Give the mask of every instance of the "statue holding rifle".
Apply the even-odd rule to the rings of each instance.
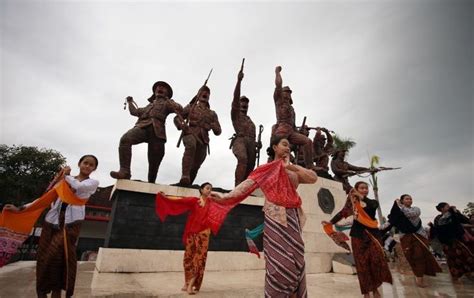
[[[355,166],[345,161],[345,157],[347,150],[337,150],[334,154],[331,163],[331,169],[334,174],[334,180],[341,182],[343,185],[343,189],[346,191],[347,195],[352,188],[349,182],[349,177],[360,174],[365,173],[374,173],[380,170],[377,168],[370,168]]]
[[[178,144],[178,148],[182,139],[185,149],[182,161],[182,175],[178,185],[191,185],[195,179],[199,169],[206,158],[208,152],[210,152],[209,145],[209,132],[211,129],[216,136],[221,135],[221,127],[216,113],[210,109],[209,101],[210,97],[210,90],[207,84],[208,78],[199,90],[197,94],[184,109],[180,116],[174,117],[174,122],[178,130],[183,130]]]
[[[171,113],[175,113],[179,115],[183,110],[182,106],[171,99],[173,95],[173,91],[170,85],[163,81],[157,81],[152,88],[153,94],[148,98],[149,104],[143,108],[138,108],[132,97],[128,96],[126,100],[128,104],[130,114],[139,118],[134,127],[128,131],[121,137],[119,145],[119,157],[120,167],[119,171],[110,171],[111,178],[120,179],[131,179],[131,173],[130,168],[132,153],[132,145],[148,142],[148,161],[149,165],[148,176],[148,182],[153,183],[155,182],[160,164],[165,154],[165,148],[166,136],[165,123],[167,116]]]
[[[334,140],[330,132],[327,128],[321,127],[316,127],[316,133],[313,139],[313,147],[314,161],[317,167],[322,169],[317,172],[318,176],[324,177],[329,179],[333,179],[328,172],[329,170],[329,156],[334,153]]]
[[[243,69],[245,59],[243,59],[240,71],[239,71],[231,108],[231,116],[232,122],[235,132],[231,139],[230,147],[238,162],[235,172],[235,186],[246,179],[255,166],[257,150],[260,150],[262,146],[261,142],[256,142],[256,129],[255,125],[249,116],[247,115],[249,103],[249,99],[245,96],[241,96],[241,82],[244,76]],[[262,128],[260,128],[260,136],[261,134]]]

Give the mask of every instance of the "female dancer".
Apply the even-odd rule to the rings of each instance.
[[[301,208],[301,199],[296,191],[299,183],[316,183],[317,177],[314,171],[290,163],[290,143],[284,136],[273,136],[267,151],[272,161],[255,169],[247,178],[229,193],[222,196],[216,193],[210,195],[219,199],[217,204],[211,205],[213,225],[218,229],[228,211],[252,193],[255,189],[260,188],[265,195],[264,214],[264,238],[263,245],[266,263],[265,288],[265,297],[307,297],[304,252],[304,243],[302,237],[302,229],[306,218]]]
[[[441,272],[442,271],[439,265],[431,253],[429,246],[428,236],[422,225],[420,217],[421,212],[418,207],[412,207],[412,197],[407,194],[403,194],[398,201],[398,198],[395,202],[402,213],[408,220],[405,229],[402,224],[399,227],[401,237],[400,240],[403,252],[415,276],[415,280],[418,287],[426,287],[423,276],[426,275],[435,276],[437,272]],[[393,221],[392,211],[389,217],[390,221]]]
[[[378,224],[375,218],[376,211],[378,207],[378,201],[367,198],[369,191],[367,183],[360,181],[355,184],[355,188],[350,191],[348,200],[344,208],[333,217],[330,222],[322,221],[325,231],[330,225],[334,225],[342,219],[354,215],[354,221],[350,233],[353,254],[360,286],[361,293],[366,297],[370,297],[370,291],[376,297],[381,297],[378,288],[384,282],[392,283],[392,277],[387,263],[385,257],[379,233]]]
[[[434,218],[434,224],[432,228],[432,235],[438,238],[443,246],[443,250],[446,256],[448,265],[452,278],[455,282],[464,275],[469,277],[474,270],[474,243],[470,238],[468,232],[464,230],[463,224],[470,224],[469,219],[460,213],[455,206],[451,206],[447,203],[444,202],[437,204],[436,209],[442,213]]]
[[[61,297],[61,290],[66,290],[66,297],[70,297],[74,294],[75,279],[77,266],[76,245],[79,236],[81,224],[85,217],[85,204],[90,196],[95,192],[99,184],[97,180],[92,179],[88,176],[98,167],[98,159],[92,155],[85,155],[79,159],[79,175],[70,177],[71,168],[66,166],[55,179],[56,184],[40,198],[30,203],[20,207],[16,207],[10,204],[6,205],[0,219],[0,227],[6,229],[18,235],[30,231],[37,219],[47,207],[52,206],[45,218],[42,228],[37,256],[36,275],[36,288],[38,297],[45,297],[52,291],[52,298]]]
[[[177,215],[190,211],[183,236],[183,242],[185,246],[185,252],[183,262],[185,277],[185,283],[182,290],[188,292],[188,294],[193,295],[200,290],[202,284],[207,257],[208,248],[211,230],[207,220],[209,209],[209,196],[212,190],[212,185],[207,182],[201,185],[199,190],[200,194],[199,198],[195,197],[177,198],[169,198],[163,193],[158,193],[156,199],[156,211],[162,223],[168,215]]]

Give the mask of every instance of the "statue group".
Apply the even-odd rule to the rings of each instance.
[[[210,141],[209,134],[211,130],[214,135],[219,136],[222,132],[217,113],[211,109],[210,100],[211,91],[207,84],[210,74],[197,93],[185,107],[173,100],[173,88],[167,83],[161,80],[152,85],[152,94],[148,99],[149,104],[142,108],[138,107],[130,95],[126,99],[130,115],[138,117],[136,124],[121,137],[119,144],[119,170],[110,172],[111,177],[118,179],[131,179],[132,146],[141,143],[148,143],[148,182],[152,183],[156,181],[159,168],[165,154],[166,132],[166,120],[169,114],[175,114],[174,123],[181,134],[177,145],[184,144],[181,179],[174,185],[185,186],[193,185],[202,164],[210,153]],[[283,136],[291,143],[294,157],[293,162],[315,171],[319,176],[340,181],[347,192],[351,187],[347,178],[356,174],[373,170],[368,168],[354,166],[345,161],[345,150],[336,150],[331,132],[325,127],[308,127],[305,119],[300,127],[296,127],[296,114],[293,106],[292,89],[288,86],[283,86],[282,67],[278,65],[275,69],[275,82],[274,99],[276,122],[272,129],[271,136]],[[244,59],[237,77],[231,105],[231,120],[235,131],[230,140],[230,148],[237,160],[235,172],[235,185],[245,180],[259,162],[262,145],[261,138],[263,126],[259,125],[258,134],[255,123],[248,115],[250,98],[241,94],[241,86],[244,76]],[[332,156],[331,167],[334,177],[329,174],[329,160]],[[309,139],[310,130],[316,130],[313,140]]]

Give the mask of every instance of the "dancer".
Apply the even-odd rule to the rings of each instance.
[[[422,225],[420,217],[421,212],[418,207],[412,207],[413,200],[411,196],[407,194],[403,194],[400,198],[395,201],[390,214],[388,217],[391,224],[397,227],[400,232],[400,241],[403,252],[415,276],[415,280],[418,287],[427,287],[424,279],[424,275],[435,276],[437,272],[442,271],[436,260],[431,253],[429,246],[428,236]]]
[[[353,254],[360,286],[361,293],[366,297],[370,297],[370,291],[376,297],[381,297],[378,288],[383,282],[392,283],[392,277],[386,260],[379,233],[378,223],[375,217],[376,211],[378,207],[378,201],[367,198],[369,191],[368,184],[360,180],[349,193],[347,202],[341,211],[336,214],[329,222],[323,220],[324,229],[326,233],[331,234],[332,226],[342,219],[354,215],[354,221],[350,233]],[[336,237],[335,241],[341,246],[342,240]],[[335,235],[330,235],[333,239]]]
[[[16,235],[16,240],[23,235],[28,235],[41,213],[51,205],[51,209],[46,215],[42,228],[37,256],[36,275],[36,289],[38,297],[45,297],[52,291],[52,298],[61,297],[61,290],[66,290],[66,297],[70,297],[74,294],[75,279],[77,266],[76,245],[79,236],[81,224],[85,217],[85,205],[88,199],[97,189],[99,182],[89,177],[92,172],[96,170],[99,162],[94,155],[85,155],[79,159],[79,175],[70,177],[71,168],[67,166],[61,170],[55,179],[56,184],[42,196],[29,204],[19,207],[10,204],[6,205],[0,217],[0,237],[5,242],[4,232],[8,231],[11,236]]]
[[[266,263],[266,269],[264,293],[265,297],[307,297],[304,251],[304,243],[302,237],[302,229],[306,218],[301,208],[301,199],[296,190],[300,183],[316,183],[317,175],[311,170],[290,163],[290,142],[284,136],[273,136],[267,152],[274,161],[258,167],[247,178],[228,194],[222,195],[215,193],[210,194],[213,198],[218,199],[218,203],[211,206],[211,218],[213,227],[218,229],[226,216],[227,212],[258,188],[262,190],[265,196],[264,213],[264,233],[263,246]]]
[[[468,232],[464,229],[463,224],[470,224],[469,219],[460,213],[455,206],[451,206],[447,203],[443,202],[437,205],[436,208],[441,214],[435,217],[432,229],[433,236],[439,239],[443,246],[443,250],[446,256],[450,273],[454,282],[456,282],[464,275],[471,277],[471,275],[474,270],[474,243]]]
[[[200,290],[202,284],[207,257],[210,235],[211,230],[207,220],[210,203],[209,196],[212,190],[212,185],[208,182],[201,184],[199,191],[201,197],[169,198],[163,193],[158,193],[156,199],[156,212],[163,223],[168,215],[178,215],[190,211],[183,236],[183,242],[185,246],[185,252],[183,262],[185,277],[185,283],[182,290],[193,296]]]

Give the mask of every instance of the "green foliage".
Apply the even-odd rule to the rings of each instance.
[[[8,146],[4,144],[0,146],[0,202],[5,203],[12,203],[16,205],[24,204],[33,200],[40,196],[46,189],[48,185],[60,168],[65,165],[66,159],[58,152],[54,150],[27,146]]]
[[[462,213],[468,217],[469,217],[474,214],[474,202],[470,202],[466,205],[468,206],[464,209]]]
[[[336,134],[334,136],[333,134],[334,146],[336,151],[339,150],[346,150],[348,151],[356,145],[356,142],[354,141],[350,138],[343,138]]]
[[[376,155],[372,155],[370,159],[370,168],[376,168],[380,161],[380,157]],[[371,184],[374,189],[378,189],[378,183],[377,178],[375,172],[371,173],[371,179],[369,179],[370,184]]]

